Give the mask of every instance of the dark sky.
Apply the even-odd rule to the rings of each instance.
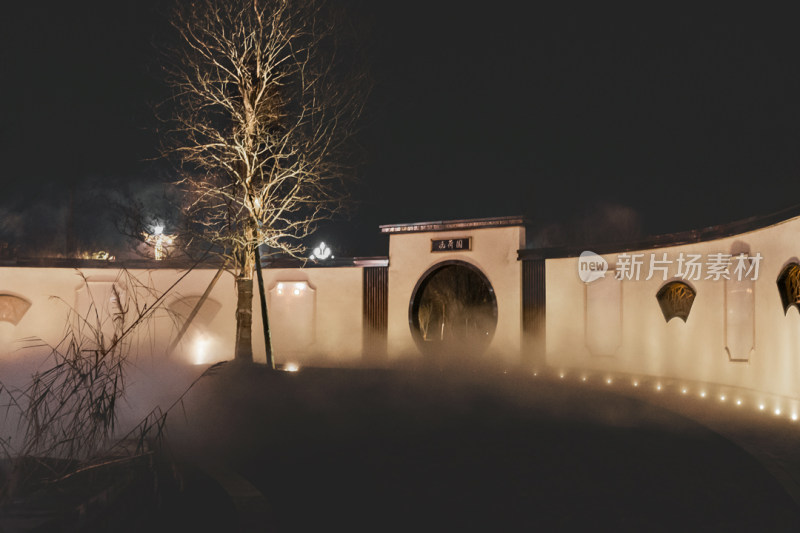
[[[360,137],[367,158],[355,196],[361,203],[352,220],[331,225],[318,234],[343,255],[385,255],[388,241],[378,233],[378,224],[521,214],[532,219],[531,238],[536,242],[674,232],[764,214],[800,203],[800,61],[800,38],[792,12],[671,9],[667,3],[640,10],[572,6],[539,8],[536,3],[390,2],[351,0],[354,22],[370,52],[375,83]],[[6,7],[0,25],[0,181],[0,240],[27,239],[45,244],[62,241],[69,185],[74,184],[79,215],[76,220],[86,247],[116,239],[98,192],[128,186],[158,192],[160,180],[170,179],[168,167],[150,160],[158,143],[150,106],[166,94],[158,79],[158,59],[153,44],[162,38],[165,25],[156,0],[108,2],[39,2]]]

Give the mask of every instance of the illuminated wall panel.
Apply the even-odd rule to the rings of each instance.
[[[315,341],[316,333],[315,322],[316,290],[310,286],[307,281],[278,281],[269,291],[269,318],[272,344],[276,354],[282,358],[305,351]]]
[[[587,284],[586,285],[585,336],[586,346],[593,355],[613,355],[619,347],[622,341],[622,283],[611,274]]]
[[[741,280],[732,279],[725,281],[726,288],[725,299],[725,311],[726,349],[731,360],[748,361],[753,352],[755,343],[755,290],[753,281],[745,279]]]

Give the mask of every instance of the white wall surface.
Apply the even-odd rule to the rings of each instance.
[[[19,323],[0,322],[0,362],[39,361],[51,350],[42,344],[56,346],[64,337],[70,312],[73,308],[84,314],[91,309],[89,294],[93,296],[100,314],[101,328],[108,337],[113,329],[109,312],[112,307],[107,300],[114,285],[120,288],[129,303],[133,304],[132,292],[136,292],[140,306],[152,307],[157,296],[167,290],[185,272],[172,269],[130,270],[127,275],[116,269],[79,269],[89,282],[89,290],[75,268],[57,268],[2,267],[0,271],[0,294],[10,294],[24,298],[32,304]],[[297,315],[296,309],[279,301],[268,302],[268,313],[275,323],[272,329],[278,363],[359,364],[361,356],[362,268],[267,269],[263,271],[267,290],[274,289],[279,282],[305,282],[312,292],[310,326],[313,334],[310,338],[293,334],[299,330],[280,326],[310,318]],[[236,296],[233,277],[225,272],[217,282],[206,303],[175,351],[169,358],[194,364],[208,364],[232,358],[234,344]],[[134,340],[133,350],[143,357],[167,358],[167,348],[176,336],[182,322],[192,307],[188,302],[197,302],[217,271],[212,269],[196,269],[179,282],[164,300],[165,308],[156,311],[153,319],[142,326]],[[265,357],[259,297],[254,280],[253,322],[253,346],[255,359],[263,361]]]
[[[650,253],[655,253],[658,259],[666,251],[670,260],[676,261],[680,253],[702,254],[704,263],[708,254],[737,252],[744,246],[749,247],[750,255],[762,254],[758,279],[751,285],[754,292],[754,349],[746,361],[732,360],[726,348],[726,282],[702,279],[688,282],[698,291],[686,324],[677,317],[666,323],[655,295],[665,282],[658,274],[648,281],[642,280],[622,280],[622,343],[613,354],[594,354],[587,348],[587,286],[578,278],[578,258],[548,259],[546,265],[547,303],[546,343],[548,364],[560,369],[578,369],[599,372],[620,372],[700,381],[757,390],[792,397],[800,397],[800,316],[794,307],[784,316],[776,280],[787,262],[800,257],[800,219],[796,218],[773,226],[728,238],[700,243],[628,253],[645,253],[645,266],[649,263]],[[612,265],[617,262],[618,254],[608,254],[603,257]],[[676,265],[673,261],[668,281],[674,278]],[[730,327],[735,327],[733,317]]]
[[[430,232],[403,233],[390,235],[389,267],[389,296],[388,335],[389,357],[395,359],[405,357],[418,358],[422,357],[414,341],[409,323],[409,308],[414,288],[426,271],[438,264],[450,260],[464,261],[477,268],[487,277],[494,290],[497,301],[497,328],[484,356],[490,360],[515,364],[520,361],[521,337],[521,264],[517,257],[517,251],[525,245],[525,231],[523,226]],[[456,238],[472,237],[472,246],[470,251],[431,252],[431,240]]]

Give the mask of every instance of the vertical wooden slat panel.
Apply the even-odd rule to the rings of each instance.
[[[545,363],[546,299],[545,268],[545,259],[522,260],[522,318],[523,340],[523,359],[534,364],[541,364]]]
[[[388,325],[388,267],[364,267],[363,272],[363,350],[365,359],[383,358],[386,353],[386,349]]]

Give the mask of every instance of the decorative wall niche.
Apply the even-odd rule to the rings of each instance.
[[[294,352],[301,351],[308,348],[315,340],[315,320],[316,290],[310,286],[309,281],[278,281],[269,291],[269,316],[271,339],[275,353],[281,355],[290,355]]]
[[[10,294],[0,294],[0,322],[8,322],[16,326],[29,309],[31,304],[28,300],[18,296]]]
[[[178,328],[182,327],[197,305],[200,300],[201,296],[194,295],[182,297],[175,300],[167,307],[169,311],[175,321]],[[192,321],[192,325],[202,329],[208,328],[213,320],[219,312],[221,308],[221,304],[215,300],[207,297]]]
[[[777,280],[777,284],[781,299],[783,309],[785,315],[791,306],[795,306],[800,312],[800,265],[796,262],[789,262],[781,272]]]
[[[753,352],[755,345],[755,280],[744,277],[731,276],[730,279],[725,280],[725,348],[731,361],[748,361]],[[750,257],[750,246],[741,241],[735,241],[731,249],[731,256],[735,258],[741,254]],[[747,267],[751,267],[749,259],[745,259]]]
[[[76,303],[73,310],[80,317],[82,337],[85,344],[83,349],[99,349],[103,347],[108,348],[113,342],[114,336],[121,333],[125,326],[126,292],[122,285],[113,281],[94,281],[90,279],[80,285],[76,292]]]
[[[676,317],[681,319],[686,323],[697,292],[689,285],[681,281],[671,281],[663,285],[656,295],[660,307],[665,319],[667,322]]]
[[[622,343],[622,283],[612,275],[607,275],[585,285],[586,304],[585,313],[585,343],[590,352],[594,355],[613,355]]]

